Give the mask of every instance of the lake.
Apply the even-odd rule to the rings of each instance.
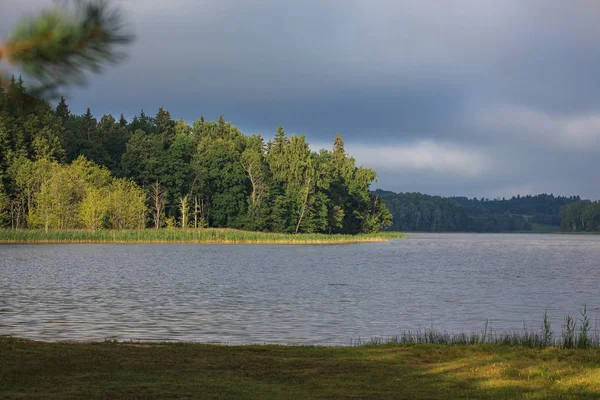
[[[232,343],[264,343],[345,345],[358,338],[392,335],[408,330],[432,328],[456,333],[481,331],[487,319],[494,331],[539,329],[546,309],[558,334],[566,312],[576,316],[585,304],[593,324],[600,315],[600,236],[469,234],[411,234],[409,238],[380,243],[317,246],[255,245],[0,245],[0,334],[43,340],[169,340]]]

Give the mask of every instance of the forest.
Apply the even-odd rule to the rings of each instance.
[[[129,121],[123,116],[104,115],[97,119],[89,108],[84,115],[72,114],[64,97],[55,105],[28,93],[22,79],[13,78],[0,92],[0,226],[16,228],[77,229],[99,230],[103,229],[180,228],[221,227],[267,232],[348,234],[373,233],[391,225],[392,215],[378,196],[371,193],[370,186],[377,178],[374,170],[356,166],[354,159],[345,153],[343,138],[338,133],[330,150],[312,151],[304,135],[287,135],[282,126],[278,127],[273,138],[267,141],[260,135],[245,135],[221,116],[217,121],[207,121],[202,117],[190,125],[182,119],[175,121],[167,110],[161,107],[153,117],[142,112]]]
[[[89,108],[84,115],[73,115],[63,97],[55,106],[27,92],[22,79],[13,79],[6,88],[0,88],[0,227],[22,228],[102,230],[218,227],[268,232],[345,234],[374,233],[383,229],[394,231],[467,232],[524,232],[542,229],[581,232],[600,231],[600,202],[584,201],[578,196],[531,195],[500,199],[431,196],[418,193],[396,193],[379,189],[371,192],[371,184],[377,180],[375,170],[361,167],[345,151],[342,136],[336,135],[331,150],[312,151],[304,135],[287,135],[283,127],[278,127],[273,138],[267,141],[260,135],[245,135],[221,116],[217,121],[207,121],[202,117],[190,125],[182,119],[175,121],[167,110],[161,107],[153,117],[143,111],[129,122],[122,116],[104,115],[98,120]]]
[[[580,201],[561,208],[561,230],[567,232],[600,232],[600,201],[591,202],[589,201]]]
[[[561,225],[561,218],[568,205],[578,204],[582,201],[579,196],[564,197],[547,194],[520,196],[516,196],[509,199],[496,199],[492,200],[483,198],[449,197],[431,196],[418,193],[396,193],[388,191],[377,190],[373,193],[381,198],[393,215],[393,222],[389,229],[396,231],[461,232],[520,232],[535,231],[540,227],[545,227],[549,230],[559,230]]]

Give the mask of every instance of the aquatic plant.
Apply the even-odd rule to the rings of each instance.
[[[184,243],[201,244],[205,243],[224,244],[333,244],[386,241],[391,239],[404,237],[399,233],[385,232],[370,234],[349,235],[303,234],[290,234],[247,231],[223,228],[203,228],[201,229],[166,229],[156,230],[152,229],[134,230],[51,230],[47,232],[43,230],[19,229],[0,229],[0,243]]]
[[[487,319],[481,333],[450,333],[445,331],[427,330],[405,331],[397,335],[373,337],[366,339],[359,338],[351,341],[351,345],[419,344],[456,345],[503,345],[536,348],[557,347],[570,349],[579,348],[600,348],[600,334],[597,328],[591,333],[590,321],[587,312],[587,306],[583,307],[581,314],[579,334],[576,334],[577,322],[570,314],[565,316],[561,338],[555,338],[547,312],[546,311],[540,331],[529,331],[525,325],[523,331],[501,332],[493,332],[490,328]]]

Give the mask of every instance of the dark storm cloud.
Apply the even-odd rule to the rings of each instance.
[[[191,121],[202,115],[212,119],[222,113],[246,132],[270,135],[280,123],[290,132],[306,133],[315,147],[329,146],[336,132],[342,133],[352,154],[361,163],[379,170],[379,186],[400,191],[421,191],[448,195],[507,196],[521,192],[580,193],[586,197],[600,198],[599,175],[595,167],[600,149],[600,86],[596,77],[600,68],[600,27],[597,23],[600,5],[596,0],[497,0],[409,1],[309,0],[300,2],[209,0],[120,0],[138,37],[127,64],[94,78],[88,88],[73,91],[70,102],[77,113],[90,106],[95,113],[124,113],[130,117],[143,108],[149,113],[164,105],[175,116]],[[2,0],[0,7],[0,34],[6,33],[16,17],[49,3],[44,0]]]

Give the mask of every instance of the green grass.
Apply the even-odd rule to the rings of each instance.
[[[590,317],[587,312],[587,306],[584,306],[577,316],[565,315],[559,331],[555,331],[556,327],[545,312],[539,329],[531,330],[526,326],[520,331],[494,333],[486,320],[483,330],[479,332],[458,334],[431,330],[406,331],[398,335],[385,337],[373,337],[367,340],[361,339],[352,342],[353,345],[379,345],[400,344],[404,345],[421,344],[454,345],[503,345],[533,348],[541,348],[554,347],[568,349],[578,348],[582,349],[593,348],[600,349],[600,334],[597,323],[592,327]]]
[[[0,337],[0,398],[7,399],[197,399],[368,399],[600,399],[600,349],[570,350],[556,348],[532,349],[508,346],[395,345],[348,347],[226,346],[197,344],[125,343],[47,343]]]
[[[555,233],[560,232],[560,228],[559,226],[543,224],[536,223],[532,223],[532,231],[530,232],[537,233]]]
[[[181,243],[204,244],[331,244],[386,241],[390,239],[405,237],[399,233],[385,232],[374,234],[345,235],[305,234],[291,234],[256,232],[228,229],[205,228],[207,229],[167,229],[125,230],[121,231],[111,230],[92,231],[86,230],[51,230],[47,232],[43,230],[23,229],[14,230],[8,229],[0,229],[0,243]]]

